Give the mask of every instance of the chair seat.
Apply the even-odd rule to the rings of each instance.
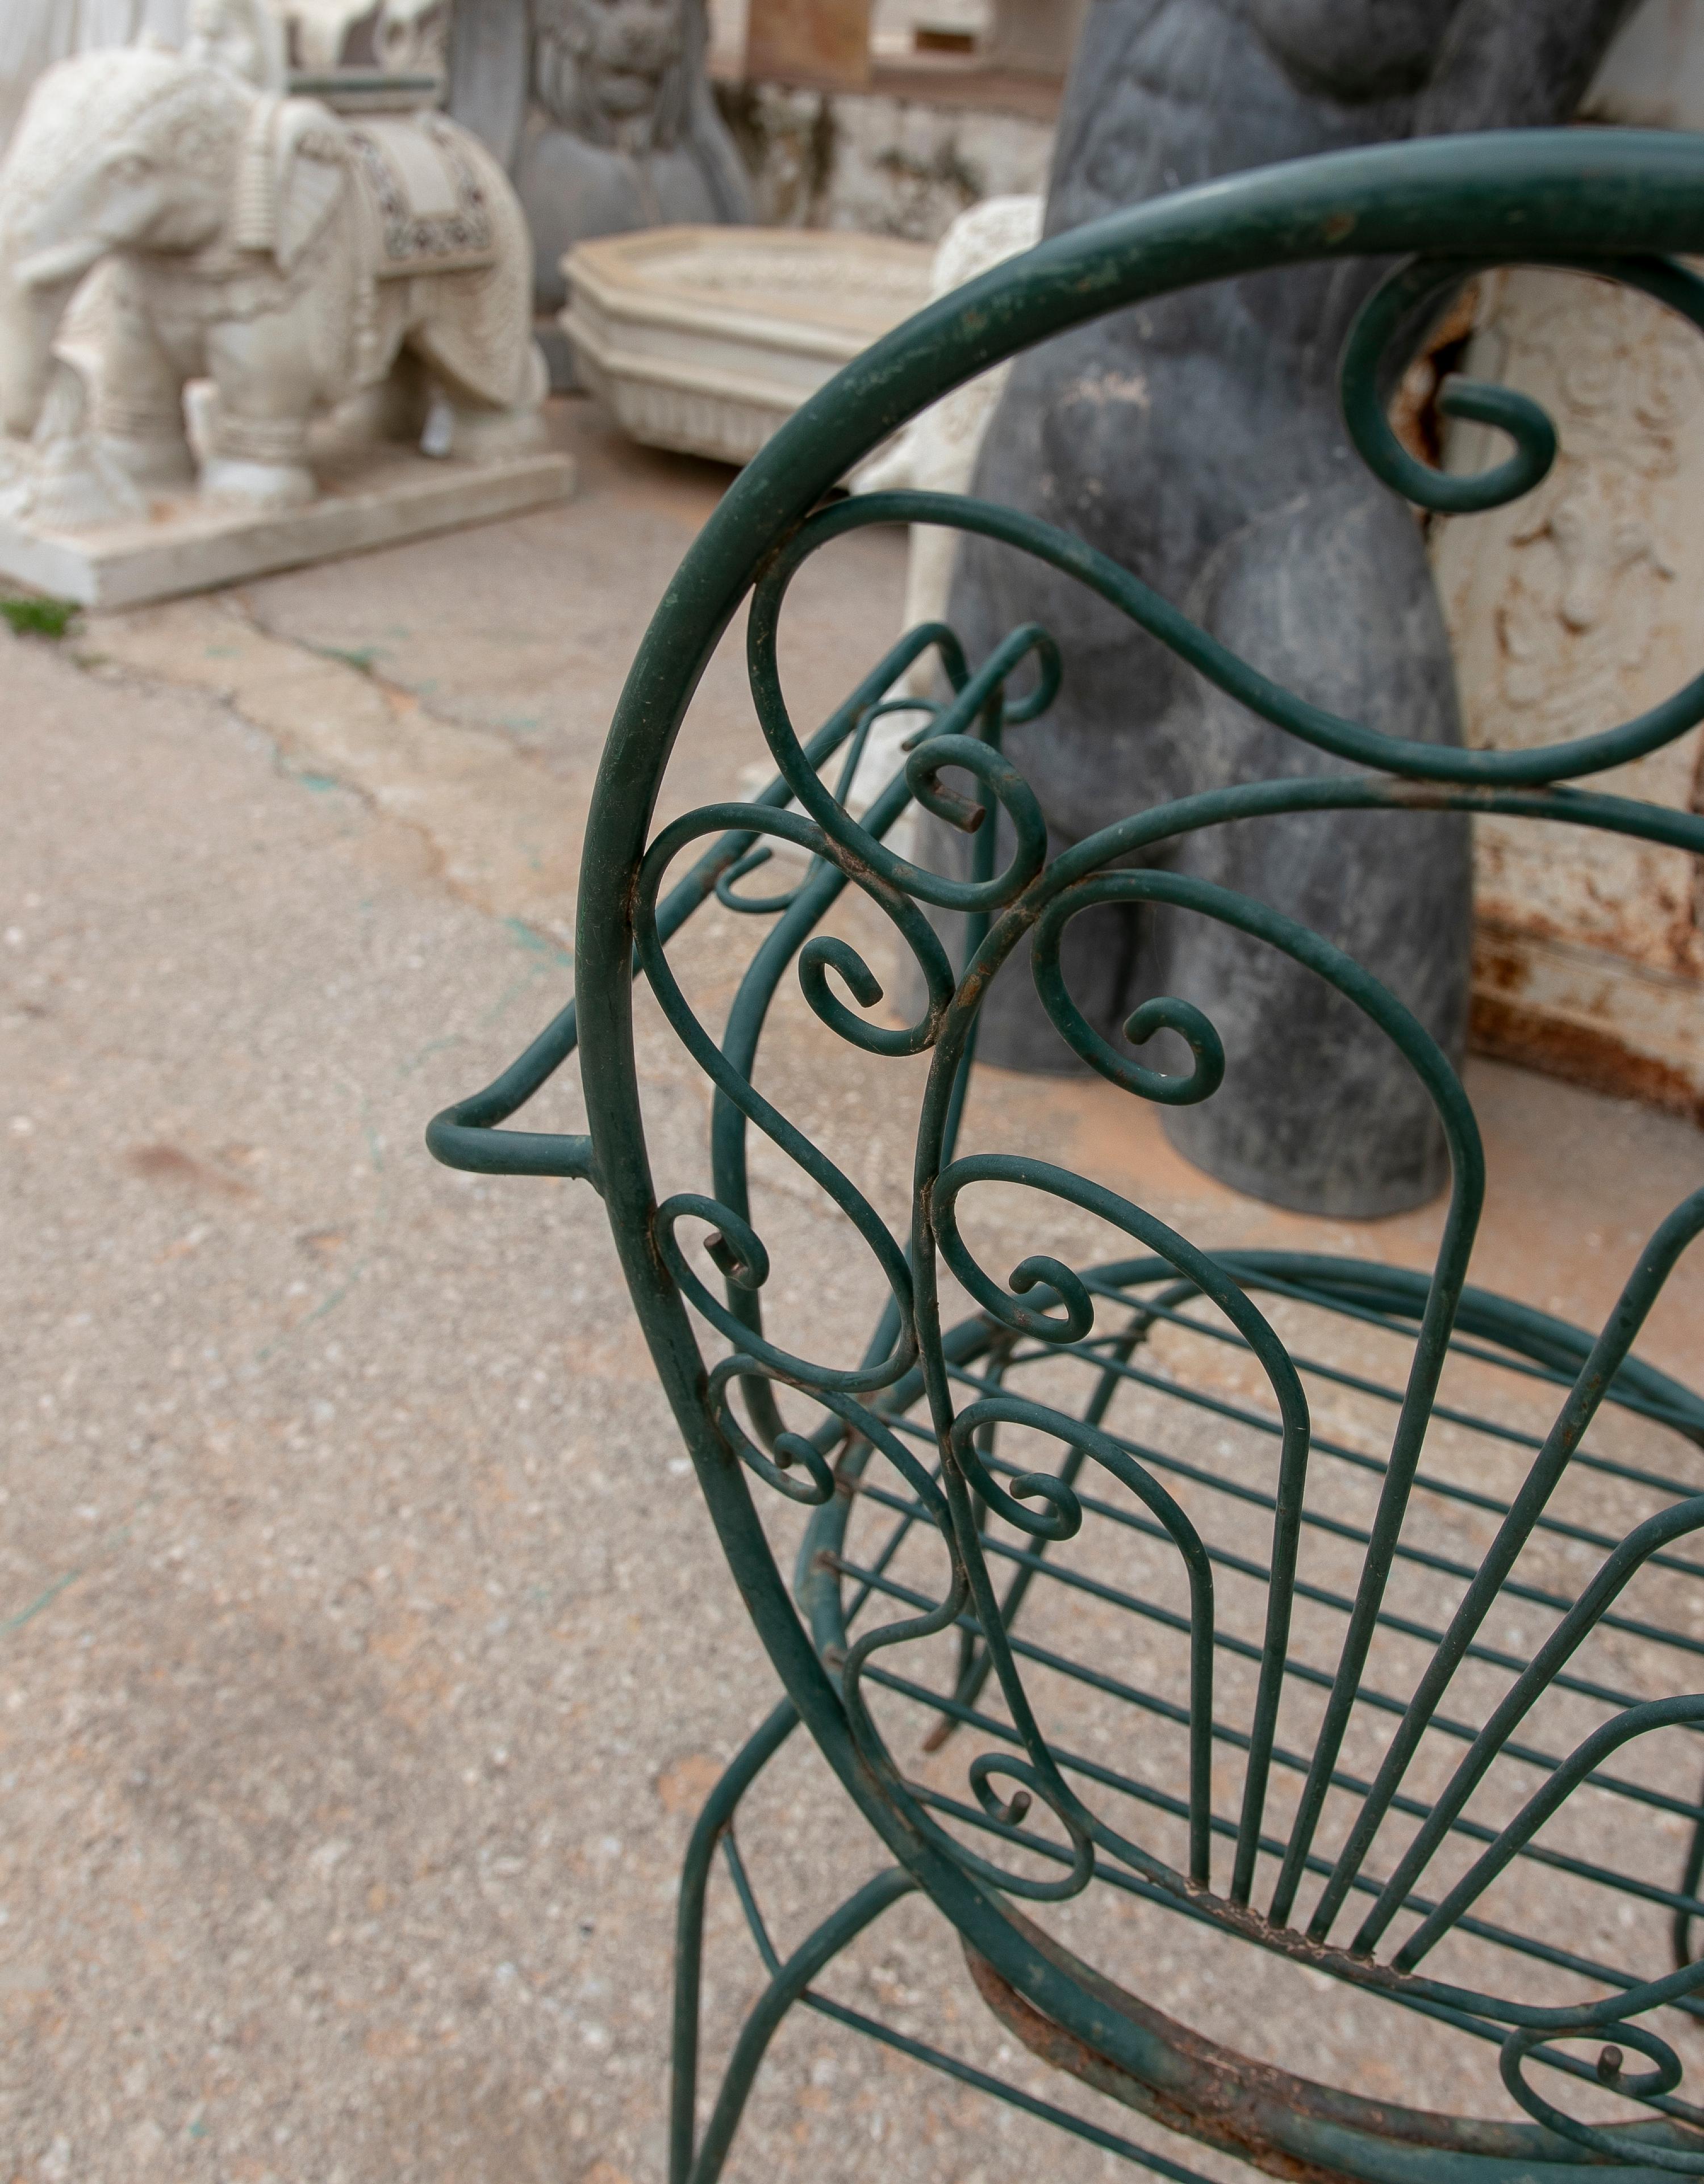
[[[980,1993],[1000,2022],[1041,2059],[1157,2122],[1285,2177],[1353,2176],[1368,2184],[1405,2184],[1445,2163],[1451,2176],[1483,2184],[1519,2184],[1538,2174],[1551,2184],[1586,2184],[1604,2176],[1601,2164],[1571,2159],[1541,2126],[1473,2120],[1358,2097],[1248,2059],[1153,2008],[1066,1952],[1033,1923],[1014,1914],[1034,1947],[1096,1999],[1125,2036],[1120,2046],[1141,2068],[1062,2029],[1041,2014],[969,1945],[963,1944],[968,1968]],[[1636,2127],[1656,2147],[1684,2154],[1696,2148],[1693,2134],[1660,2123]],[[1664,2172],[1653,2167],[1634,2172],[1652,2180]]]
[[[1264,1305],[1302,1374],[1314,1424],[1293,1629],[1260,1853],[1246,1908],[1226,1900],[1265,1619],[1280,1423],[1246,1340],[1195,1288],[1156,1259],[1079,1270],[1098,1306],[1092,1330],[1065,1348],[1017,1339],[982,1315],[959,1323],[942,1345],[965,1403],[1023,1394],[1091,1423],[1171,1493],[1198,1530],[1214,1572],[1213,1857],[1207,1887],[1170,1887],[1097,1850],[1085,1961],[1008,1907],[1009,1918],[1131,2030],[1146,2070],[1044,2019],[966,1942],[979,1988],[1025,2044],[1118,2098],[1288,2174],[1323,2126],[1358,2135],[1355,2175],[1403,2177],[1414,2145],[1447,2146],[1488,2179],[1559,2149],[1539,2127],[1473,2121],[1326,2088],[1172,2020],[1137,1998],[1155,1910],[1257,1942],[1292,1965],[1297,2028],[1321,1971],[1420,2014],[1416,2079],[1440,2103],[1476,2081],[1456,2037],[1432,2038],[1428,1986],[1264,1919],[1355,1595],[1428,1284],[1413,1270],[1303,1252],[1221,1253],[1218,1262]],[[1116,1828],[1179,1872],[1187,1869],[1191,1598],[1166,1529],[1101,1468],[1017,1423],[999,1421],[979,1436],[986,1471],[1001,1486],[1043,1468],[1071,1486],[1083,1523],[1068,1541],[1027,1536],[982,1505],[982,1539],[1011,1647],[1048,1745],[1065,1776]],[[1506,1514],[1592,1338],[1551,1316],[1472,1289],[1465,1292],[1411,1508],[1308,1872],[1321,1879],[1496,1527]],[[1474,1905],[1427,1974],[1539,2008],[1670,1971],[1696,1827],[1696,1758],[1677,1776],[1673,1750],[1659,1759],[1597,1769],[1589,1819],[1544,1830]],[[1577,1568],[1626,1531],[1704,1488],[1704,1401],[1666,1375],[1630,1361],[1504,1589],[1498,1627],[1470,1647],[1445,1719],[1426,1740],[1352,1899],[1366,1906],[1431,1800],[1578,1592]],[[1555,1764],[1617,1709],[1662,1698],[1697,1669],[1699,1559],[1680,1551],[1633,1588],[1583,1644],[1490,1768],[1434,1867],[1455,1878]],[[944,1760],[964,1736],[1021,1748],[973,1613],[950,1632],[871,1658],[888,1747],[913,1759],[915,1794],[978,1849],[1031,1876],[1071,1864],[1071,1846],[1042,1814],[1003,1821],[953,1792]],[[852,1443],[838,1464],[851,1489],[819,1510],[800,1559],[818,1648],[831,1664],[869,1624],[929,1606],[940,1594],[938,1554],[927,1512],[869,1447]],[[1477,2081],[1494,2107],[1502,2024],[1459,2010],[1483,2054]],[[904,1381],[880,1414],[926,1456],[934,1437]],[[1437,1899],[1411,1896],[1405,1929]]]

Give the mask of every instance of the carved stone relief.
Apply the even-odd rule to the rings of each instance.
[[[1576,738],[1638,714],[1687,681],[1701,666],[1694,601],[1704,569],[1704,350],[1693,332],[1645,296],[1565,274],[1524,269],[1500,275],[1488,289],[1466,369],[1534,395],[1555,419],[1562,449],[1552,473],[1536,493],[1506,510],[1440,526],[1433,558],[1455,649],[1467,740],[1507,749]],[[1684,1105],[1704,1093],[1704,1049],[1696,1024],[1704,965],[1694,862],[1685,853],[1592,833],[1534,839],[1535,830],[1489,816],[1476,822],[1476,1026],[1489,1045],[1548,1059],[1606,1084],[1621,1083]],[[1697,809],[1700,732],[1599,778],[1604,790]],[[1451,436],[1451,465],[1478,468],[1498,452],[1484,429],[1467,426]]]

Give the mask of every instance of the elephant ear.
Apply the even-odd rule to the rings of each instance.
[[[232,238],[240,248],[266,251],[283,271],[289,272],[336,212],[350,183],[348,136],[328,109],[310,99],[262,98],[257,102],[244,139]]]

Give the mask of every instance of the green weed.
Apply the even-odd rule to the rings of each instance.
[[[0,596],[0,616],[17,635],[36,635],[53,640],[61,639],[81,610],[76,602],[48,597],[23,596]]]

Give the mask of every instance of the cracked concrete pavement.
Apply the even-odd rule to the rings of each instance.
[[[557,417],[582,465],[578,500],[517,521],[86,625],[64,648],[0,635],[8,788],[0,826],[6,1437],[0,1506],[0,2179],[75,2184],[206,2179],[239,2184],[630,2184],[661,2177],[673,1880],[697,1803],[775,1694],[720,1562],[629,1312],[596,1201],[575,1186],[450,1176],[423,1154],[425,1118],[507,1061],[572,988],[572,900],[586,796],[615,693],[653,604],[726,474],[625,447],[585,404]],[[1595,1323],[1645,1233],[1696,1178],[1698,1138],[1684,1125],[1500,1069],[1477,1070],[1494,1177],[1478,1278]],[[1034,2173],[1068,2184],[1126,2171],[1104,2156],[806,2018],[781,2033],[729,2176],[971,2184]],[[1102,1172],[1202,1241],[1294,1240],[1424,1263],[1434,1212],[1355,1232],[1251,1206],[1190,1172],[1111,1089],[983,1075],[972,1129]],[[908,1904],[854,1954],[835,1991],[1137,2135],[1167,2141],[1008,2050],[937,1923]],[[866,532],[800,581],[785,658],[803,716],[841,694],[897,621],[903,543]],[[877,1861],[804,1749],[787,1752],[761,1803],[780,1930],[796,1936]],[[902,1135],[874,1073],[795,1007],[791,1112],[851,1139],[873,1183],[902,1171]],[[762,754],[733,641],[712,664],[668,783],[666,810],[722,794]],[[640,1063],[664,1164],[696,1177],[706,1097],[653,1016],[642,1016]],[[870,1306],[861,1269],[840,1270],[821,1209],[795,1195],[766,1234],[829,1261],[825,1320],[856,1330]],[[758,1983],[732,1903],[718,1897],[707,2020],[719,2054]],[[1654,1321],[1648,1354],[1684,1373],[1701,1294],[1689,1269]],[[730,920],[712,918],[683,949],[702,984],[725,991]],[[1357,2022],[1335,2003],[1330,2038],[1352,2051]],[[573,1128],[577,1095],[565,1084],[543,1104]]]

